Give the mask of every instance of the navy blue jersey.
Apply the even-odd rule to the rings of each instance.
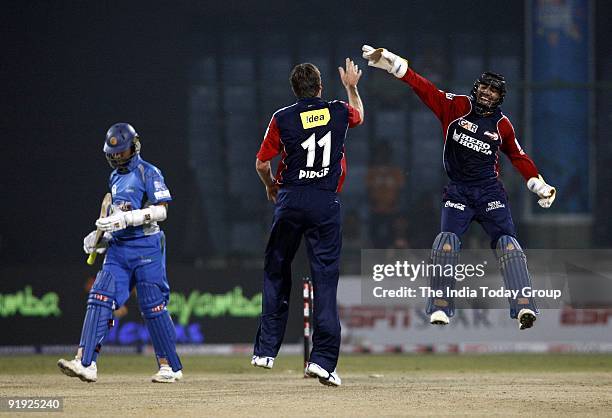
[[[344,154],[344,145],[347,129],[361,123],[361,117],[358,111],[347,103],[340,101],[327,102],[317,97],[299,99],[297,103],[279,110],[273,114],[257,156],[260,161],[268,161],[280,154],[281,156],[276,175],[276,181],[281,185],[306,185],[325,190],[340,191],[346,174],[346,162]]]
[[[498,175],[498,153],[501,143],[501,138],[497,126],[503,115],[498,107],[493,114],[485,117],[480,116],[475,112],[468,111],[467,114],[450,123],[448,130],[444,147],[444,164],[451,180],[465,182],[480,180],[496,179]]]
[[[418,96],[434,113],[441,122],[444,135],[444,153],[443,157],[444,167],[450,179],[457,182],[481,182],[494,181],[499,175],[498,151],[505,153],[516,168],[526,180],[538,176],[538,170],[533,162],[522,149],[515,135],[514,129],[509,119],[498,109],[488,116],[479,116],[473,110],[470,98],[466,96],[456,95],[439,90],[429,81],[409,68],[402,80],[410,85]]]
[[[155,204],[172,200],[170,193],[165,183],[161,171],[153,165],[141,159],[137,154],[135,164],[129,164],[134,168],[127,173],[119,173],[116,169],[111,173],[109,181],[109,186],[111,190],[113,210],[129,211],[133,210],[142,209]],[[154,234],[159,232],[159,227],[156,222],[137,226],[130,226],[123,230],[113,232],[113,237],[121,239],[131,239]]]

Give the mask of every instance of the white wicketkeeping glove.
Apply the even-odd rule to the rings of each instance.
[[[538,175],[538,177],[533,177],[528,180],[527,185],[528,189],[534,193],[537,194],[539,198],[538,203],[542,208],[549,208],[555,200],[556,194],[556,189],[545,182],[541,175]]]
[[[408,69],[408,61],[400,56],[393,53],[384,48],[374,48],[368,45],[362,45],[362,57],[368,61],[368,66],[370,66],[383,69],[392,74],[398,78],[402,78],[406,73]]]
[[[87,235],[83,240],[83,249],[86,254],[91,254],[95,250],[99,254],[103,254],[106,250],[108,248],[108,244],[112,237],[111,233],[105,232],[98,244],[95,248],[94,242],[96,233],[96,229]]]

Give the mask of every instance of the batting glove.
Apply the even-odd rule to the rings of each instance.
[[[398,78],[402,78],[406,73],[408,69],[408,61],[405,59],[391,52],[384,48],[374,48],[368,45],[362,45],[362,57],[368,61],[368,66],[370,66],[383,69],[392,74]]]
[[[95,246],[95,241],[96,229],[87,235],[83,240],[83,249],[86,254],[90,254],[95,251],[99,254],[103,254],[106,250],[108,248],[109,242],[112,238],[112,235],[109,233],[104,233],[97,246]]]
[[[108,232],[114,232],[119,231],[124,229],[130,225],[129,220],[127,216],[130,212],[123,212],[118,210],[109,216],[100,218],[95,223],[97,228],[103,231]]]
[[[163,205],[155,205],[142,209],[127,211],[122,211],[117,209],[108,217],[99,218],[96,222],[97,228],[106,232],[113,232],[122,230],[129,226],[139,226],[144,224],[148,224],[152,222],[161,221],[165,220],[167,215],[167,208]]]
[[[528,189],[539,196],[538,204],[543,208],[549,208],[555,200],[556,194],[556,189],[546,183],[541,175],[538,175],[538,177],[533,177],[528,180],[527,185]]]

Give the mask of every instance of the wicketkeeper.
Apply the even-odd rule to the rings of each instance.
[[[473,220],[480,223],[491,239],[491,246],[497,253],[506,289],[518,290],[531,285],[525,254],[517,240],[506,192],[499,178],[498,153],[503,151],[525,179],[527,188],[538,196],[540,207],[550,208],[556,196],[556,189],[546,183],[533,162],[520,146],[510,120],[502,112],[500,107],[506,94],[506,84],[503,75],[486,72],[476,79],[469,96],[447,93],[438,89],[429,81],[411,69],[407,60],[385,49],[363,45],[362,50],[368,65],[383,69],[409,85],[417,95],[434,113],[441,122],[444,139],[443,164],[450,181],[445,190],[442,202],[441,231],[434,241],[432,252],[433,264],[452,265],[457,264],[461,243],[461,238]],[[510,298],[510,316],[517,319],[521,330],[532,327],[538,312],[534,298],[519,297],[515,299]],[[427,309],[432,324],[447,324],[454,313],[454,299],[446,297],[429,299]],[[455,287],[455,278],[442,276],[432,278],[431,289],[444,290]]]

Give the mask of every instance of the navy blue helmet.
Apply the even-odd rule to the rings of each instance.
[[[103,150],[107,160],[113,169],[122,169],[127,167],[132,159],[140,150],[140,143],[138,134],[130,124],[126,123],[116,123],[111,126],[107,132]],[[127,158],[119,154],[129,149],[133,150]]]
[[[475,110],[478,115],[487,114],[493,112],[496,108],[502,104],[506,93],[506,83],[503,75],[487,71],[475,80],[470,95],[470,97]],[[482,84],[490,86],[498,90],[500,97],[496,102],[489,106],[479,103],[477,99],[478,86]]]

